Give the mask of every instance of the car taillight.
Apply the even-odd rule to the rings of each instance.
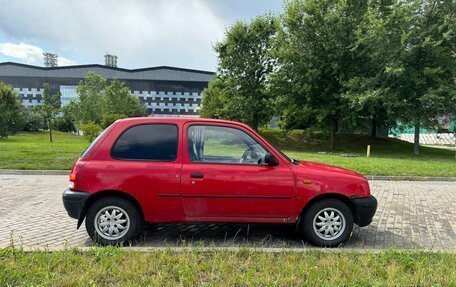
[[[78,180],[78,176],[81,170],[81,169],[78,165],[74,165],[71,171],[69,179],[69,183],[68,188],[71,190],[77,190],[78,186],[77,185]]]

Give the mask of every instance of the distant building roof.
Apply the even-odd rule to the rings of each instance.
[[[67,66],[47,67],[36,66],[11,62],[0,63],[0,76],[44,77],[83,78],[90,70],[108,79],[128,79],[149,80],[194,81],[208,82],[215,74],[214,72],[190,69],[166,66],[162,66],[134,69],[127,69],[96,64]]]

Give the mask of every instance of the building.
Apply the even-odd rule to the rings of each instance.
[[[51,85],[51,93],[61,92],[62,107],[77,98],[76,87],[89,71],[96,73],[110,80],[117,79],[125,83],[145,106],[151,115],[182,115],[197,116],[201,106],[202,90],[207,87],[209,80],[214,76],[213,72],[195,70],[163,66],[138,69],[126,69],[96,64],[54,67],[42,67],[10,62],[0,63],[0,80],[12,86],[18,92],[25,106],[37,106],[41,105],[44,82]]]

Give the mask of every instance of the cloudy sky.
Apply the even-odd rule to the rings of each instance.
[[[57,53],[59,57],[59,65],[87,64],[94,63],[103,64],[106,51],[119,56],[118,67],[137,68],[165,65],[214,71],[218,62],[211,46],[217,41],[223,39],[225,29],[236,20],[248,20],[256,15],[266,13],[279,13],[282,9],[282,0],[126,0],[95,0],[91,1],[71,0],[0,0],[0,62],[10,61],[43,66],[42,51]]]

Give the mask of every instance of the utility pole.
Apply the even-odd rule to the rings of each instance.
[[[59,55],[47,52],[46,52],[43,53],[44,59],[44,66],[47,67],[57,67],[58,65],[58,56]]]

